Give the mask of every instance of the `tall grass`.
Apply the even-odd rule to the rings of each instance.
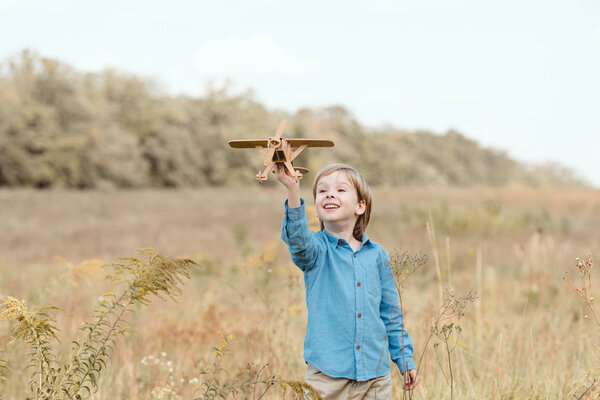
[[[230,351],[221,358],[216,376],[224,386],[253,381],[261,367],[257,397],[273,382],[263,399],[281,399],[284,391],[272,377],[301,381],[304,374],[302,348],[306,319],[302,276],[292,264],[279,236],[282,197],[280,191],[249,190],[240,204],[238,191],[219,190],[132,193],[0,192],[0,292],[25,300],[27,305],[59,304],[63,312],[50,311],[62,342],[51,341],[60,363],[69,362],[73,344],[64,338],[76,337],[83,321],[89,320],[89,311],[98,307],[103,293],[114,291],[110,282],[101,281],[99,262],[85,262],[97,258],[108,260],[137,248],[155,244],[159,251],[194,260],[197,264],[176,303],[156,299],[147,307],[136,306],[127,319],[136,332],[115,339],[116,349],[94,395],[94,399],[163,398],[198,398],[203,392],[206,366],[211,366],[224,336],[233,335]],[[381,243],[390,253],[424,254],[431,262],[415,271],[401,290],[404,323],[415,343],[415,356],[419,363],[419,387],[409,395],[414,399],[460,398],[539,399],[594,398],[598,374],[598,339],[600,330],[588,305],[562,278],[566,268],[575,287],[581,288],[574,257],[593,253],[600,245],[600,195],[595,192],[552,192],[520,190],[441,191],[432,189],[406,190],[381,189],[375,193],[375,207],[369,237]],[[439,339],[434,335],[425,346],[440,309],[439,281],[443,288],[451,285],[460,297],[472,291],[478,294],[459,321],[447,321],[461,324],[460,336],[449,341],[453,384],[448,383],[449,368],[445,343],[438,344],[439,366],[433,345]],[[25,398],[23,382],[28,382],[31,372],[25,369],[30,348],[18,340],[9,344],[9,324],[0,323],[0,358],[9,362],[0,389],[5,398]],[[504,221],[545,209],[552,224],[542,226],[543,218],[516,225],[500,222],[494,230],[460,229],[466,225],[440,222],[435,210],[447,203],[447,221],[483,218],[481,212],[467,213],[468,208],[484,210],[487,200],[501,204],[497,220]],[[439,264],[438,273],[424,219],[403,217],[413,208],[431,209]],[[402,397],[402,379],[397,370],[393,370],[394,398]],[[598,297],[592,278],[588,297]],[[138,218],[131,215],[131,204],[136,204]],[[562,219],[567,219],[568,229],[560,229]],[[294,393],[289,388],[284,397],[293,399]],[[238,392],[237,399],[246,398],[244,392]],[[57,253],[65,259],[53,261]],[[486,225],[480,221],[467,226]]]
[[[142,249],[140,258],[130,257],[106,265],[113,270],[105,278],[113,284],[124,288],[118,293],[110,292],[102,294],[91,322],[84,322],[81,329],[82,337],[75,338],[71,341],[73,345],[67,362],[60,361],[61,355],[55,352],[52,340],[58,341],[56,322],[48,313],[59,308],[52,306],[43,306],[35,310],[27,308],[24,301],[8,296],[0,297],[0,321],[13,321],[11,340],[20,340],[30,346],[31,350],[27,356],[28,367],[32,370],[28,385],[23,384],[23,391],[27,385],[34,397],[42,400],[90,398],[98,388],[99,382],[114,354],[118,337],[131,331],[125,317],[137,305],[148,305],[150,296],[175,300],[182,292],[183,278],[189,278],[194,261],[187,259],[166,259],[151,249]],[[228,352],[232,339],[230,334],[215,350],[216,355],[212,364],[204,367],[200,374],[207,376],[199,381],[203,385],[196,400],[210,400],[229,397],[236,398],[237,394],[247,395],[252,391],[252,399],[260,399],[277,384],[282,389],[284,397],[289,387],[298,399],[318,400],[322,397],[309,385],[302,381],[285,379],[278,375],[265,378],[260,376],[266,365],[253,374],[252,365],[248,365],[247,379],[237,378],[224,384],[218,376],[225,371],[219,364]],[[172,385],[154,386],[151,393],[152,399],[169,398],[179,398]],[[7,370],[6,362],[2,360],[0,367],[2,371]]]
[[[72,339],[73,348],[67,362],[61,361],[53,348],[52,339],[58,340],[56,322],[48,313],[59,308],[52,306],[42,306],[35,310],[27,308],[24,301],[8,296],[3,296],[0,306],[0,321],[14,321],[11,336],[14,340],[21,340],[30,346],[31,350],[28,355],[27,366],[32,370],[29,380],[29,387],[36,399],[74,399],[87,398],[97,389],[100,377],[110,361],[114,352],[116,338],[128,331],[125,317],[137,304],[148,305],[150,295],[165,296],[174,299],[181,293],[182,278],[189,278],[193,261],[188,259],[165,259],[150,248],[140,251],[142,258],[124,258],[107,266],[113,270],[107,277],[113,284],[124,287],[118,295],[113,292],[103,294],[91,322],[84,322],[81,330],[83,337]]]

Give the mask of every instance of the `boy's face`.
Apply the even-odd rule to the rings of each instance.
[[[324,224],[331,223],[347,223],[353,227],[358,217],[365,212],[365,200],[358,201],[356,188],[343,172],[337,171],[320,178],[316,188],[315,204],[317,215]]]

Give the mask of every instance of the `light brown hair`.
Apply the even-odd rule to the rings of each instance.
[[[352,184],[356,190],[357,196],[359,202],[364,200],[365,204],[365,212],[357,218],[353,232],[353,236],[360,241],[362,240],[362,235],[366,228],[369,222],[372,205],[372,193],[370,187],[360,173],[354,168],[345,164],[336,163],[326,166],[319,171],[315,177],[313,183],[313,200],[316,200],[316,188],[318,183],[321,178],[337,171],[343,172],[344,174]],[[320,222],[321,230],[324,230],[324,225],[322,221]]]

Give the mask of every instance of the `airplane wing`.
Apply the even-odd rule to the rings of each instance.
[[[334,145],[333,141],[324,139],[297,139],[291,138],[285,140],[292,145],[290,147],[296,148],[302,145],[306,145],[308,147],[333,147]]]
[[[231,147],[236,148],[255,148],[256,146],[260,146],[266,148],[268,145],[268,140],[264,139],[253,139],[249,140],[231,140],[228,142]]]
[[[297,139],[291,138],[285,140],[292,145],[290,147],[296,148],[302,145],[306,145],[308,147],[333,147],[334,145],[333,141],[324,139],[307,139],[299,138]],[[231,140],[228,142],[231,147],[236,148],[255,148],[256,146],[260,146],[266,148],[268,147],[268,140],[264,139],[252,139],[248,140]]]

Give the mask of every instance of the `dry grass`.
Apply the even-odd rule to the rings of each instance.
[[[279,236],[284,194],[280,190],[260,187],[249,189],[221,189],[158,191],[76,192],[0,191],[0,293],[24,299],[31,305],[54,304],[66,311],[55,315],[66,339],[85,321],[107,285],[101,281],[100,263],[86,260],[110,260],[135,253],[135,249],[150,246],[167,255],[195,258],[202,266],[187,284],[177,304],[155,301],[129,318],[136,332],[122,340],[94,399],[150,398],[153,387],[172,384],[181,398],[193,398],[194,391],[202,387],[202,369],[211,363],[215,348],[228,333],[235,336],[230,355],[223,358],[224,380],[241,380],[250,363],[254,369],[269,361],[265,373],[298,379],[303,377],[302,343],[306,319],[302,276],[292,265]],[[513,188],[509,189],[380,189],[375,192],[374,215],[367,234],[389,250],[429,253],[430,264],[413,275],[403,296],[407,325],[419,356],[440,304],[438,279],[433,253],[425,226],[431,212],[436,238],[440,275],[443,287],[452,286],[459,295],[475,289],[479,297],[459,322],[463,330],[454,353],[455,398],[470,399],[492,398],[557,399],[583,394],[597,376],[598,328],[588,322],[587,307],[562,280],[565,270],[574,268],[575,259],[600,250],[600,192],[588,190],[550,191]],[[6,382],[0,382],[8,398],[25,398],[27,374],[23,367],[27,349],[18,343],[7,345],[8,328],[0,325],[0,359],[8,359],[11,371]],[[449,388],[430,348],[423,357],[420,374],[421,383],[412,398],[429,399],[450,398]],[[282,391],[270,391],[269,398],[280,398]],[[400,380],[395,370],[395,389],[400,392]],[[69,342],[60,345],[68,352]]]

